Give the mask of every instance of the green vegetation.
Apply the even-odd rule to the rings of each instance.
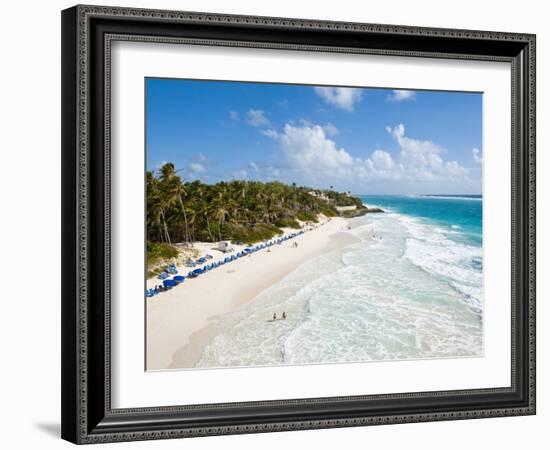
[[[359,198],[351,196],[351,193],[344,194],[330,190],[322,191],[325,196],[329,198],[330,202],[332,202],[337,206],[355,206],[359,209],[365,208],[364,207],[362,202]]]
[[[178,250],[173,246],[158,242],[147,241],[146,250],[147,254],[148,278],[160,274],[168,265],[167,261],[178,256]]]
[[[362,216],[368,214],[377,213],[381,213],[385,212],[382,209],[378,208],[370,208],[362,207],[354,210],[343,211],[339,214],[345,218],[353,218]]]
[[[317,214],[314,213],[310,211],[298,211],[296,215],[297,219],[306,222],[312,222],[316,223],[318,222],[317,218]]]
[[[257,224],[251,227],[244,226],[236,224],[228,224],[227,236],[230,236],[233,242],[240,241],[247,244],[251,244],[270,239],[276,235],[284,233],[281,229],[276,226],[265,224]]]
[[[296,219],[290,218],[280,218],[282,219],[278,219],[275,223],[275,226],[281,228],[287,227],[297,229],[301,228],[299,223]],[[302,220],[301,217],[300,220]]]
[[[169,245],[163,243],[147,241],[147,259],[150,264],[155,264],[155,262],[172,258],[176,258],[178,255],[177,249]]]
[[[338,212],[333,209],[331,209],[327,207],[328,208],[321,208],[321,213],[328,217],[334,217],[338,215]]]
[[[331,190],[317,190],[275,182],[240,181],[222,182],[212,185],[203,184],[199,181],[185,182],[181,179],[172,163],[163,164],[158,173],[147,172],[147,223],[148,257],[166,259],[166,255],[161,255],[172,242],[180,242],[233,240],[248,243],[269,239],[280,233],[283,227],[299,228],[299,222],[317,222],[317,217],[320,213],[330,217],[339,215],[336,206],[348,206],[355,205],[363,209],[361,200],[346,193],[341,193]],[[160,248],[161,243],[168,244]]]

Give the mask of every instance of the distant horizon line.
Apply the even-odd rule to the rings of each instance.
[[[389,194],[381,193],[371,194],[367,194],[353,193],[352,191],[352,195],[375,196],[420,196],[443,197],[482,197],[483,194],[445,194],[425,194],[411,193]]]

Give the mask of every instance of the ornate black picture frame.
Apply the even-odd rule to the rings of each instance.
[[[76,6],[62,12],[62,437],[76,444],[246,433],[535,414],[535,35],[524,34],[243,16],[89,6]],[[149,42],[229,46],[326,52],[355,53],[510,62],[512,67],[512,211],[512,297],[511,386],[503,388],[339,397],[129,409],[111,408],[110,296],[110,44],[117,40],[138,40]]]

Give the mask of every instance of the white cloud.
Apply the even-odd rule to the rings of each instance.
[[[318,171],[330,173],[334,175],[340,173],[353,165],[353,159],[349,153],[342,148],[338,148],[333,140],[327,138],[325,132],[321,126],[317,125],[309,125],[295,126],[287,123],[279,137],[280,145],[286,160],[292,167],[297,168],[304,169],[308,171]]]
[[[233,110],[232,110],[230,111],[229,112],[229,117],[232,122],[237,122],[240,120],[240,116],[238,112]]]
[[[329,87],[314,87],[315,93],[322,98],[327,103],[338,108],[346,110],[350,112],[354,110],[354,105],[360,101],[362,97],[362,90],[357,88]]]
[[[248,164],[248,169],[252,171],[255,175],[254,179],[259,179],[267,181],[270,180],[276,180],[281,177],[281,173],[280,169],[268,164],[264,164],[253,161]]]
[[[330,122],[323,126],[323,129],[328,136],[334,136],[338,134],[338,129]]]
[[[195,154],[191,160],[187,163],[186,170],[186,174],[184,178],[194,179],[196,178],[200,178],[202,179],[207,176],[210,167],[212,167],[212,163],[202,152],[198,152],[200,153]]]
[[[195,163],[191,163],[189,166],[191,170],[192,171],[197,174],[201,174],[205,172],[206,170],[203,164],[198,162],[193,162]]]
[[[476,164],[482,164],[483,160],[483,158],[482,154],[478,148],[473,148],[472,151],[472,155],[473,159]]]
[[[388,95],[387,99],[392,102],[399,102],[404,101],[413,100],[417,97],[415,91],[409,90],[393,90],[391,94],[389,95]]]
[[[254,109],[250,109],[246,115],[246,120],[249,125],[256,127],[266,127],[270,126],[270,122],[265,115],[264,110]]]
[[[280,132],[270,129],[261,131],[277,143],[281,152],[279,160],[273,165],[251,162],[245,168],[250,179],[292,181],[311,186],[327,186],[336,184],[354,189],[366,189],[376,183],[384,189],[393,189],[399,192],[405,185],[409,191],[416,192],[424,191],[431,192],[448,190],[460,192],[464,186],[476,190],[478,180],[469,180],[469,171],[460,165],[457,161],[444,159],[445,150],[439,145],[429,140],[414,139],[406,135],[405,126],[401,124],[386,128],[396,142],[398,149],[391,152],[384,149],[375,149],[368,157],[356,157],[351,152],[337,144],[325,126],[299,120],[298,123],[287,123]],[[240,176],[244,179],[244,172]]]
[[[196,156],[196,160],[201,163],[207,163],[208,161],[208,159],[203,153],[199,152]]]
[[[265,129],[260,131],[262,134],[270,138],[275,139],[278,137],[278,132],[273,129],[269,128],[271,129]]]
[[[447,161],[445,164],[445,169],[448,174],[452,176],[459,177],[461,177],[467,174],[467,170],[464,167],[460,166],[460,164],[453,160],[454,161]]]
[[[403,124],[399,124],[393,128],[389,127],[386,127],[386,131],[390,133],[398,143],[402,151],[418,154],[437,154],[441,153],[443,149],[438,145],[428,140],[422,140],[412,139],[406,136],[405,135],[405,128]]]
[[[359,183],[366,180],[379,179],[405,180],[414,182],[456,181],[467,177],[468,171],[456,161],[445,161],[442,156],[444,149],[433,141],[415,139],[407,137],[403,123],[387,129],[399,146],[398,154],[394,156],[388,151],[378,148],[367,158],[354,157],[349,151],[338,146],[334,140],[329,137],[323,126],[304,123],[294,125],[287,123],[277,138],[280,144],[286,165],[294,171],[304,174],[306,178],[318,180],[324,178],[340,178]]]
[[[429,140],[421,140],[410,138],[405,135],[405,128],[403,124],[399,124],[393,128],[387,126],[386,129],[394,138],[397,142],[400,148],[399,160],[403,166],[405,175],[411,179],[420,181],[439,180],[451,179],[467,175],[467,170],[455,161],[444,161],[441,155],[444,151],[442,147],[435,143]]]
[[[399,179],[403,174],[403,168],[395,161],[389,152],[379,149],[375,150],[369,158],[361,158],[355,157],[347,150],[338,146],[327,134],[323,126],[301,122],[301,125],[286,124],[278,139],[284,158],[284,166],[287,171],[291,171],[293,177],[320,185],[325,184],[330,184],[338,179],[343,183],[360,184],[373,179]]]
[[[232,175],[233,178],[236,179],[241,179],[241,180],[249,178],[248,177],[248,171],[245,169],[239,169],[241,170],[234,171]]]
[[[391,154],[385,151],[377,149],[373,153],[371,157],[374,167],[383,170],[391,170],[394,166],[394,162]]]

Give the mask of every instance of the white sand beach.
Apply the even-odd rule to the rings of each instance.
[[[193,279],[186,279],[185,282],[168,291],[147,299],[147,316],[146,320],[147,334],[147,370],[156,370],[193,367],[201,355],[204,348],[216,332],[216,317],[234,310],[253,299],[257,294],[279,281],[302,263],[325,252],[344,247],[355,241],[355,237],[348,231],[348,220],[340,217],[323,220],[313,228],[298,236],[279,245],[275,245],[216,268]],[[217,245],[213,243],[196,243],[195,247],[199,250],[201,255],[209,254],[214,257],[209,263],[222,260],[228,255],[216,250]],[[177,271],[185,276],[190,271],[188,267],[180,266]],[[160,282],[155,278],[147,281],[147,286],[152,287]],[[234,246],[236,253],[246,246]],[[286,229],[286,235],[297,230]]]

